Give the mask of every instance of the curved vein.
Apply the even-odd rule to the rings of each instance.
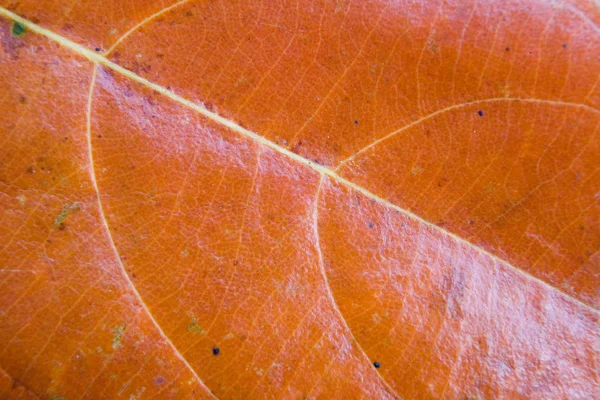
[[[322,175],[326,175],[337,182],[389,207],[453,239],[494,260],[498,261],[533,281],[551,290],[561,294],[573,302],[595,314],[600,315],[599,310],[535,276],[515,266],[469,241],[446,230],[395,204],[344,178],[335,171],[315,163],[295,153],[268,140],[264,137],[185,98],[164,87],[150,81],[88,49],[47,29],[43,28],[20,16],[0,6],[0,15],[22,24],[31,31],[37,33],[86,58],[96,64],[100,64],[186,107],[194,110],[220,125],[233,131],[313,169]],[[514,101],[527,101],[584,108],[592,112],[600,114],[600,110],[580,103],[569,103],[558,101],[535,99],[519,99],[513,98]],[[466,106],[469,103],[462,103],[434,112],[400,129],[406,129],[418,123],[422,122],[424,118],[430,118],[443,112]],[[506,98],[498,98],[475,101],[478,103],[504,100]]]
[[[501,102],[517,102],[537,104],[548,104],[557,106],[581,108],[593,113],[600,114],[600,110],[585,104],[551,100],[532,98],[500,97],[494,98],[480,99],[452,105],[438,110],[411,122],[378,139],[365,146],[351,156],[341,161],[334,170],[339,171],[345,165],[360,155],[382,143],[394,137],[400,133],[442,114],[455,110],[471,106],[481,104]]]
[[[117,41],[107,50],[102,54],[107,58],[113,50],[124,40],[130,35],[149,22],[168,11],[186,3],[190,0],[181,0],[169,6],[164,8],[153,14],[149,16],[137,24],[117,39]]]
[[[159,333],[172,349],[174,353],[190,371],[198,382],[214,399],[218,399],[199,377],[196,372],[178,350],[164,332],[149,310],[142,297],[128,275],[123,264],[110,230],[108,223],[106,219],[96,178],[91,139],[91,119],[93,95],[97,76],[98,65],[94,63],[94,67],[88,97],[86,113],[86,138],[88,146],[89,170],[91,181],[96,197],[99,215],[102,223],[105,229],[109,244],[118,263],[123,277],[126,281],[137,299]]]
[[[326,175],[322,175],[319,181],[315,197],[313,211],[312,215],[313,219],[313,229],[315,237],[315,247],[317,252],[319,268],[321,272],[324,282],[327,296],[332,304],[334,311],[340,319],[342,324],[347,330],[352,340],[355,344],[368,363],[371,364],[370,359],[355,337],[340,309],[333,295],[324,264],[320,243],[320,238],[318,226],[319,212],[319,202],[322,186]],[[376,373],[387,388],[393,393],[395,397],[399,399],[401,398],[385,379],[375,370]]]

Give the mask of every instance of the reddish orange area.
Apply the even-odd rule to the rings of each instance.
[[[555,4],[545,0],[384,2],[379,0],[226,1],[222,0],[85,2],[0,0],[0,399],[317,399],[548,399],[588,399],[600,397],[599,355],[600,343],[600,74],[600,8],[582,0]]]

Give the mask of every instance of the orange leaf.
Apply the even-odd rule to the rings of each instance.
[[[107,1],[83,2],[7,0],[0,9],[0,141],[0,398],[70,398],[233,398],[452,398],[598,398],[600,342],[600,178],[597,173],[600,156],[600,10],[582,0],[557,4],[545,0],[388,2],[378,1]]]

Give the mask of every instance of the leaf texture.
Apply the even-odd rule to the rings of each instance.
[[[0,391],[2,398],[232,398],[450,398],[599,398],[600,216],[598,162],[600,158],[600,11],[594,3],[541,1],[436,2],[328,1],[176,1],[74,2],[3,1],[0,10],[0,128],[0,291]]]

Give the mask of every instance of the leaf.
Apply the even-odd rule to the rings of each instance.
[[[71,2],[4,1],[0,21],[1,130],[0,165],[0,344],[0,388],[3,398],[343,398],[597,398],[598,390],[600,278],[599,131],[600,117],[600,12],[595,4],[564,1],[455,2],[305,1],[300,2],[130,1]]]

